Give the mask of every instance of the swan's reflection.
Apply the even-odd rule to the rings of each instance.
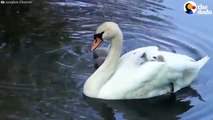
[[[141,100],[122,100],[112,101],[96,99],[89,98],[85,96],[86,97],[84,97],[87,103],[95,110],[106,120],[116,120],[120,119],[139,120],[143,120],[143,119],[147,120],[154,119],[152,120],[160,119],[165,120],[178,119],[178,117],[177,116],[187,111],[191,108],[194,107],[190,105],[190,100],[186,100],[182,101],[183,98],[180,97],[187,96],[191,96],[200,98],[200,96],[196,91],[189,87],[188,87],[171,96],[162,96],[154,98]]]

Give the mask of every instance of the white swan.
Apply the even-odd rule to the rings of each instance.
[[[107,57],[104,62],[86,81],[83,88],[83,92],[86,96],[94,98],[107,99],[135,99],[148,98],[156,96],[165,94],[172,91],[176,92],[178,90],[189,85],[196,76],[201,68],[205,65],[209,58],[208,56],[205,57],[198,61],[196,61],[188,56],[162,51],[158,51],[158,48],[154,46],[139,48],[129,52],[120,57],[122,47],[123,43],[123,36],[121,31],[116,23],[112,22],[106,22],[99,26],[94,37],[94,41],[91,49],[92,51],[100,45],[103,40],[111,40],[111,47]],[[171,84],[173,85],[171,89]],[[159,60],[156,59],[159,57]]]

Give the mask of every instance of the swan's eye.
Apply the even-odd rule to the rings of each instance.
[[[96,38],[95,43],[97,43],[97,39]]]

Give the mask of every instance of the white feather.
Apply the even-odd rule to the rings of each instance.
[[[106,22],[97,29],[97,33],[100,33],[104,31],[103,38],[112,38],[112,45],[105,61],[95,72],[94,74],[90,76],[84,85],[83,91],[85,95],[95,98],[108,99],[135,99],[148,98],[156,96],[165,94],[171,91],[171,83],[173,83],[174,88],[174,92],[175,92],[184,87],[189,86],[194,79],[197,75],[199,71],[208,61],[209,57],[207,56],[196,62],[194,59],[184,55],[162,51],[159,51],[156,46],[145,47],[136,49],[125,54],[121,57],[119,57],[123,41],[123,37],[121,32],[117,24],[110,22]],[[156,59],[159,55],[161,60]]]

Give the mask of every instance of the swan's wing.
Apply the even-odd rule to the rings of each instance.
[[[146,61],[151,61],[154,54],[155,53],[158,51],[158,47],[154,46],[148,46],[150,47],[145,47],[136,49],[129,52],[128,52],[121,57],[119,62],[119,67],[120,66],[124,66],[122,65],[120,65],[120,64],[131,65],[136,65],[144,63]]]
[[[110,79],[101,89],[98,96],[99,98],[110,99],[127,99],[146,98],[164,94],[170,90],[166,88],[162,91],[159,89],[163,89],[158,86],[168,82],[163,79],[166,73],[165,64],[166,63],[162,62],[150,61],[145,63],[141,66],[130,66],[127,64],[123,64],[123,66],[120,66]],[[162,79],[162,84],[161,82]]]
[[[169,62],[175,62],[173,61],[178,62],[186,62],[191,61],[189,62],[194,62],[196,61],[192,58],[188,56],[180,54],[174,53],[163,51],[157,51],[153,53],[152,52],[152,56],[157,56],[161,55],[164,59],[164,61]]]
[[[147,98],[165,94],[171,90],[170,83],[174,83],[174,91],[176,91],[183,87],[188,86],[197,74],[197,66],[195,60],[187,56],[178,54],[160,51],[154,47],[154,49],[142,48],[137,49],[129,52],[121,57],[116,71],[109,80],[101,89],[98,96],[99,98],[110,99],[126,99]],[[145,61],[140,57],[145,53],[150,56],[150,60],[153,56],[159,56],[163,57],[163,62],[157,61]]]
[[[164,61],[165,63],[166,61],[166,66],[168,70],[167,78],[172,84],[173,82],[174,88],[174,93],[182,88],[187,86],[191,84],[191,83],[197,75],[201,67],[200,66],[199,62],[196,61],[192,58],[188,56],[180,54],[173,53],[162,51],[158,51],[152,55],[156,56],[160,56],[159,55],[163,57]],[[208,61],[207,57],[205,58],[204,56],[203,61],[204,61],[202,65],[201,63],[201,66],[207,62]]]
[[[157,84],[163,85],[161,84],[166,84],[168,83],[167,79],[164,79],[164,77],[167,72],[164,72],[167,70],[165,66],[165,62],[151,61],[147,61],[143,62],[141,55],[145,53],[148,55],[152,52],[155,52],[159,49],[156,47],[147,47],[143,48],[140,48],[129,52],[122,56],[117,69],[110,79],[101,89],[98,96],[99,98],[110,99],[118,99],[139,98],[145,98],[164,94],[169,91],[168,86],[168,85],[163,88],[162,88]],[[155,89],[156,87],[156,90],[152,90]]]

